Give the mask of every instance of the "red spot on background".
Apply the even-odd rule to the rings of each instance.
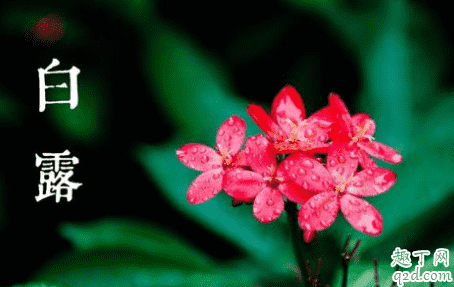
[[[39,45],[51,46],[63,37],[66,25],[64,18],[58,14],[53,13],[45,16],[31,23],[27,24],[24,33],[25,39],[30,42],[34,44]]]

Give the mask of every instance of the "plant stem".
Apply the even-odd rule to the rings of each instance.
[[[298,215],[296,203],[288,201],[285,205],[285,209],[287,213],[288,218],[291,231],[292,242],[295,255],[299,268],[300,268],[303,285],[304,287],[304,281],[308,278],[304,268],[305,264],[305,261],[303,257],[303,247],[302,243],[301,230],[298,223]]]

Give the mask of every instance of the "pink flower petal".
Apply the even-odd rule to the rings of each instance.
[[[262,175],[265,174],[270,176],[270,169],[276,168],[276,157],[270,144],[268,140],[262,135],[257,135],[247,138],[246,142],[246,146],[244,152],[248,164],[252,170]]]
[[[293,126],[289,124],[288,120],[290,120],[294,123],[298,123],[304,120],[305,116],[305,108],[302,100],[300,95],[297,91],[293,86],[288,85],[283,88],[280,91],[273,101],[271,112],[271,116],[282,129],[288,134],[289,134]]]
[[[380,235],[383,229],[383,220],[381,215],[377,209],[372,205],[366,201],[349,194],[346,194],[340,197],[340,207],[343,214],[348,222],[356,229],[361,232],[372,236],[376,236]]]
[[[343,130],[350,134],[353,132],[353,128],[354,128],[350,113],[349,112],[345,104],[342,100],[338,95],[334,93],[330,93],[329,98],[329,104],[332,109],[333,109],[333,113],[337,114],[337,116],[340,120],[339,122],[338,120],[336,125],[338,130]]]
[[[313,196],[317,194],[317,193],[306,190],[302,188],[290,181],[279,184],[278,188],[281,193],[289,200],[300,204],[303,204]],[[279,176],[279,173],[276,174]]]
[[[184,145],[178,150],[176,152],[177,158],[185,165],[193,169],[200,171],[206,171],[217,168],[221,167],[222,163],[222,160],[220,155],[216,153],[213,149],[207,146],[200,144],[190,143]]]
[[[223,187],[224,191],[229,195],[238,200],[243,201],[249,201],[254,198],[262,189],[266,187],[266,184],[263,178],[260,174],[240,168],[230,169],[230,170],[224,174]]]
[[[339,206],[337,195],[333,192],[323,192],[314,196],[307,201],[300,209],[298,218],[300,227],[304,230],[310,230],[319,231],[325,229],[331,225],[335,220],[338,214]]]
[[[247,161],[246,153],[244,149],[242,150],[240,150],[237,154],[233,156],[232,166],[235,167],[248,167],[249,165]]]
[[[371,141],[365,139],[363,140],[362,140],[357,143],[358,147],[362,149],[369,154],[373,156],[389,163],[395,164],[399,164],[402,160],[402,156],[396,151],[392,148],[384,144],[379,142]]]
[[[297,154],[291,155],[284,160],[278,167],[278,171],[285,179],[293,182],[304,189],[316,192],[321,192],[334,189],[334,182],[328,170],[320,163],[316,160],[301,153]]]
[[[246,125],[245,121],[241,118],[236,115],[233,115],[224,122],[220,127],[217,134],[216,141],[218,149],[221,148],[226,151],[230,152],[231,156],[237,154],[240,150],[243,143],[245,137]]]
[[[303,239],[305,243],[308,243],[312,242],[315,238],[317,234],[317,232],[313,230],[303,230]]]
[[[273,189],[269,187],[265,187],[256,197],[253,206],[253,213],[256,218],[263,223],[268,223],[274,220],[280,216],[284,209],[284,201],[281,193],[277,190]]]
[[[207,171],[198,176],[191,184],[187,192],[187,196],[189,204],[198,204],[206,201],[212,198],[222,190],[222,185],[223,179],[222,175],[223,169],[219,168]]]
[[[261,129],[272,139],[277,139],[286,137],[284,132],[271,117],[262,107],[254,104],[250,104],[247,108],[247,111],[250,116],[259,127]]]
[[[355,175],[350,183],[346,188],[347,193],[358,196],[363,197],[372,196],[383,193],[390,189],[394,185],[396,181],[396,175],[393,171],[383,168],[376,167],[363,170]]]
[[[375,123],[369,115],[365,113],[359,113],[352,116],[352,121],[354,126],[358,128],[362,129],[367,125],[368,127],[366,131],[365,130],[365,135],[369,136],[373,136],[374,135],[376,126]]]
[[[371,158],[369,156],[365,151],[359,148],[358,147],[359,159],[359,163],[360,165],[363,169],[372,168],[378,167],[375,161]]]
[[[359,155],[358,148],[353,143],[352,145],[346,144],[336,144],[336,143],[332,145],[330,150],[327,156],[327,168],[333,177],[336,184],[344,183],[356,172],[358,165],[359,159]]]

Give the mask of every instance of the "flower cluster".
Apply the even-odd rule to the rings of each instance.
[[[336,219],[339,209],[350,224],[359,231],[374,236],[378,235],[382,232],[383,220],[378,210],[369,203],[360,198],[380,194],[392,187],[397,178],[393,171],[379,167],[369,155],[390,163],[397,164],[402,161],[402,156],[392,148],[374,140],[375,124],[368,114],[360,113],[352,116],[339,96],[333,93],[329,94],[329,105],[307,118],[303,101],[294,87],[287,85],[275,97],[269,114],[260,106],[251,103],[247,109],[248,114],[266,135],[255,135],[247,138],[243,150],[242,148],[246,135],[246,125],[244,120],[235,115],[227,119],[218,130],[216,140],[216,150],[202,144],[186,144],[176,152],[178,159],[187,166],[202,172],[192,183],[186,193],[190,204],[199,204],[212,198],[223,189],[232,199],[232,205],[243,203],[253,204],[253,216],[266,224],[278,218],[284,210],[285,201],[291,201],[301,205],[298,216],[299,225],[305,232],[305,240],[310,241],[314,234],[329,227]]]

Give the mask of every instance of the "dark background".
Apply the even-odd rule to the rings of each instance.
[[[393,247],[434,250],[453,246],[453,234],[450,227],[443,230],[437,226],[450,226],[454,190],[453,73],[453,28],[447,3],[418,1],[247,1],[205,3],[162,1],[50,1],[13,1],[2,4],[1,28],[3,39],[2,68],[0,86],[0,125],[2,133],[2,152],[0,156],[0,215],[2,259],[6,264],[0,282],[1,286],[40,281],[65,285],[65,273],[47,265],[64,266],[76,279],[89,278],[77,263],[69,263],[65,256],[85,256],[83,252],[116,252],[141,249],[124,239],[110,245],[103,240],[80,251],[74,241],[90,222],[110,218],[114,227],[116,220],[123,218],[161,228],[211,257],[222,270],[239,266],[252,257],[239,229],[235,240],[206,223],[211,220],[228,227],[212,204],[213,216],[203,221],[195,215],[199,207],[175,201],[179,196],[185,202],[185,190],[196,174],[177,162],[174,151],[186,142],[198,142],[213,146],[217,127],[231,114],[238,114],[246,119],[246,105],[251,102],[260,103],[268,110],[276,93],[286,84],[293,84],[301,94],[309,114],[327,105],[327,95],[333,91],[341,95],[352,113],[367,112],[377,121],[376,139],[396,148],[404,157],[404,162],[398,167],[378,163],[396,171],[398,184],[386,194],[371,200],[382,212],[385,222],[385,232],[378,239],[359,234],[341,218],[330,230],[319,235],[320,247],[329,242],[340,247],[348,232],[364,240],[364,263],[377,258],[388,268]],[[62,152],[67,149],[80,160],[71,181],[84,183],[73,195],[73,201],[56,203],[53,197],[36,202],[34,196],[38,194],[39,170],[34,164],[36,153]],[[48,105],[43,113],[38,112],[38,68],[46,68],[55,57],[61,64],[53,70],[65,70],[75,66],[79,68],[79,106],[71,111],[68,105]],[[251,219],[251,206],[240,206],[259,237],[268,238],[267,227]],[[37,22],[46,17],[56,19],[57,27],[37,28]],[[333,268],[325,278],[331,285],[341,264],[326,263]],[[267,287],[273,280],[257,274],[252,281]],[[82,227],[66,236],[63,225],[68,222]],[[251,120],[247,119],[249,135],[259,132]],[[230,204],[228,196],[220,195],[217,202],[225,206]],[[119,282],[115,276],[100,272],[107,282]],[[283,274],[289,285],[295,284],[294,275]],[[272,227],[283,230],[285,217]],[[122,269],[122,256],[111,266]],[[154,227],[141,230],[152,237]],[[98,268],[98,261],[94,260],[86,266]],[[143,286],[134,281],[121,286]],[[65,98],[64,90],[54,96]],[[338,256],[325,251],[327,258]],[[145,270],[152,270],[155,265],[146,265]],[[278,249],[280,243],[268,243]],[[102,286],[87,282],[85,286]]]

